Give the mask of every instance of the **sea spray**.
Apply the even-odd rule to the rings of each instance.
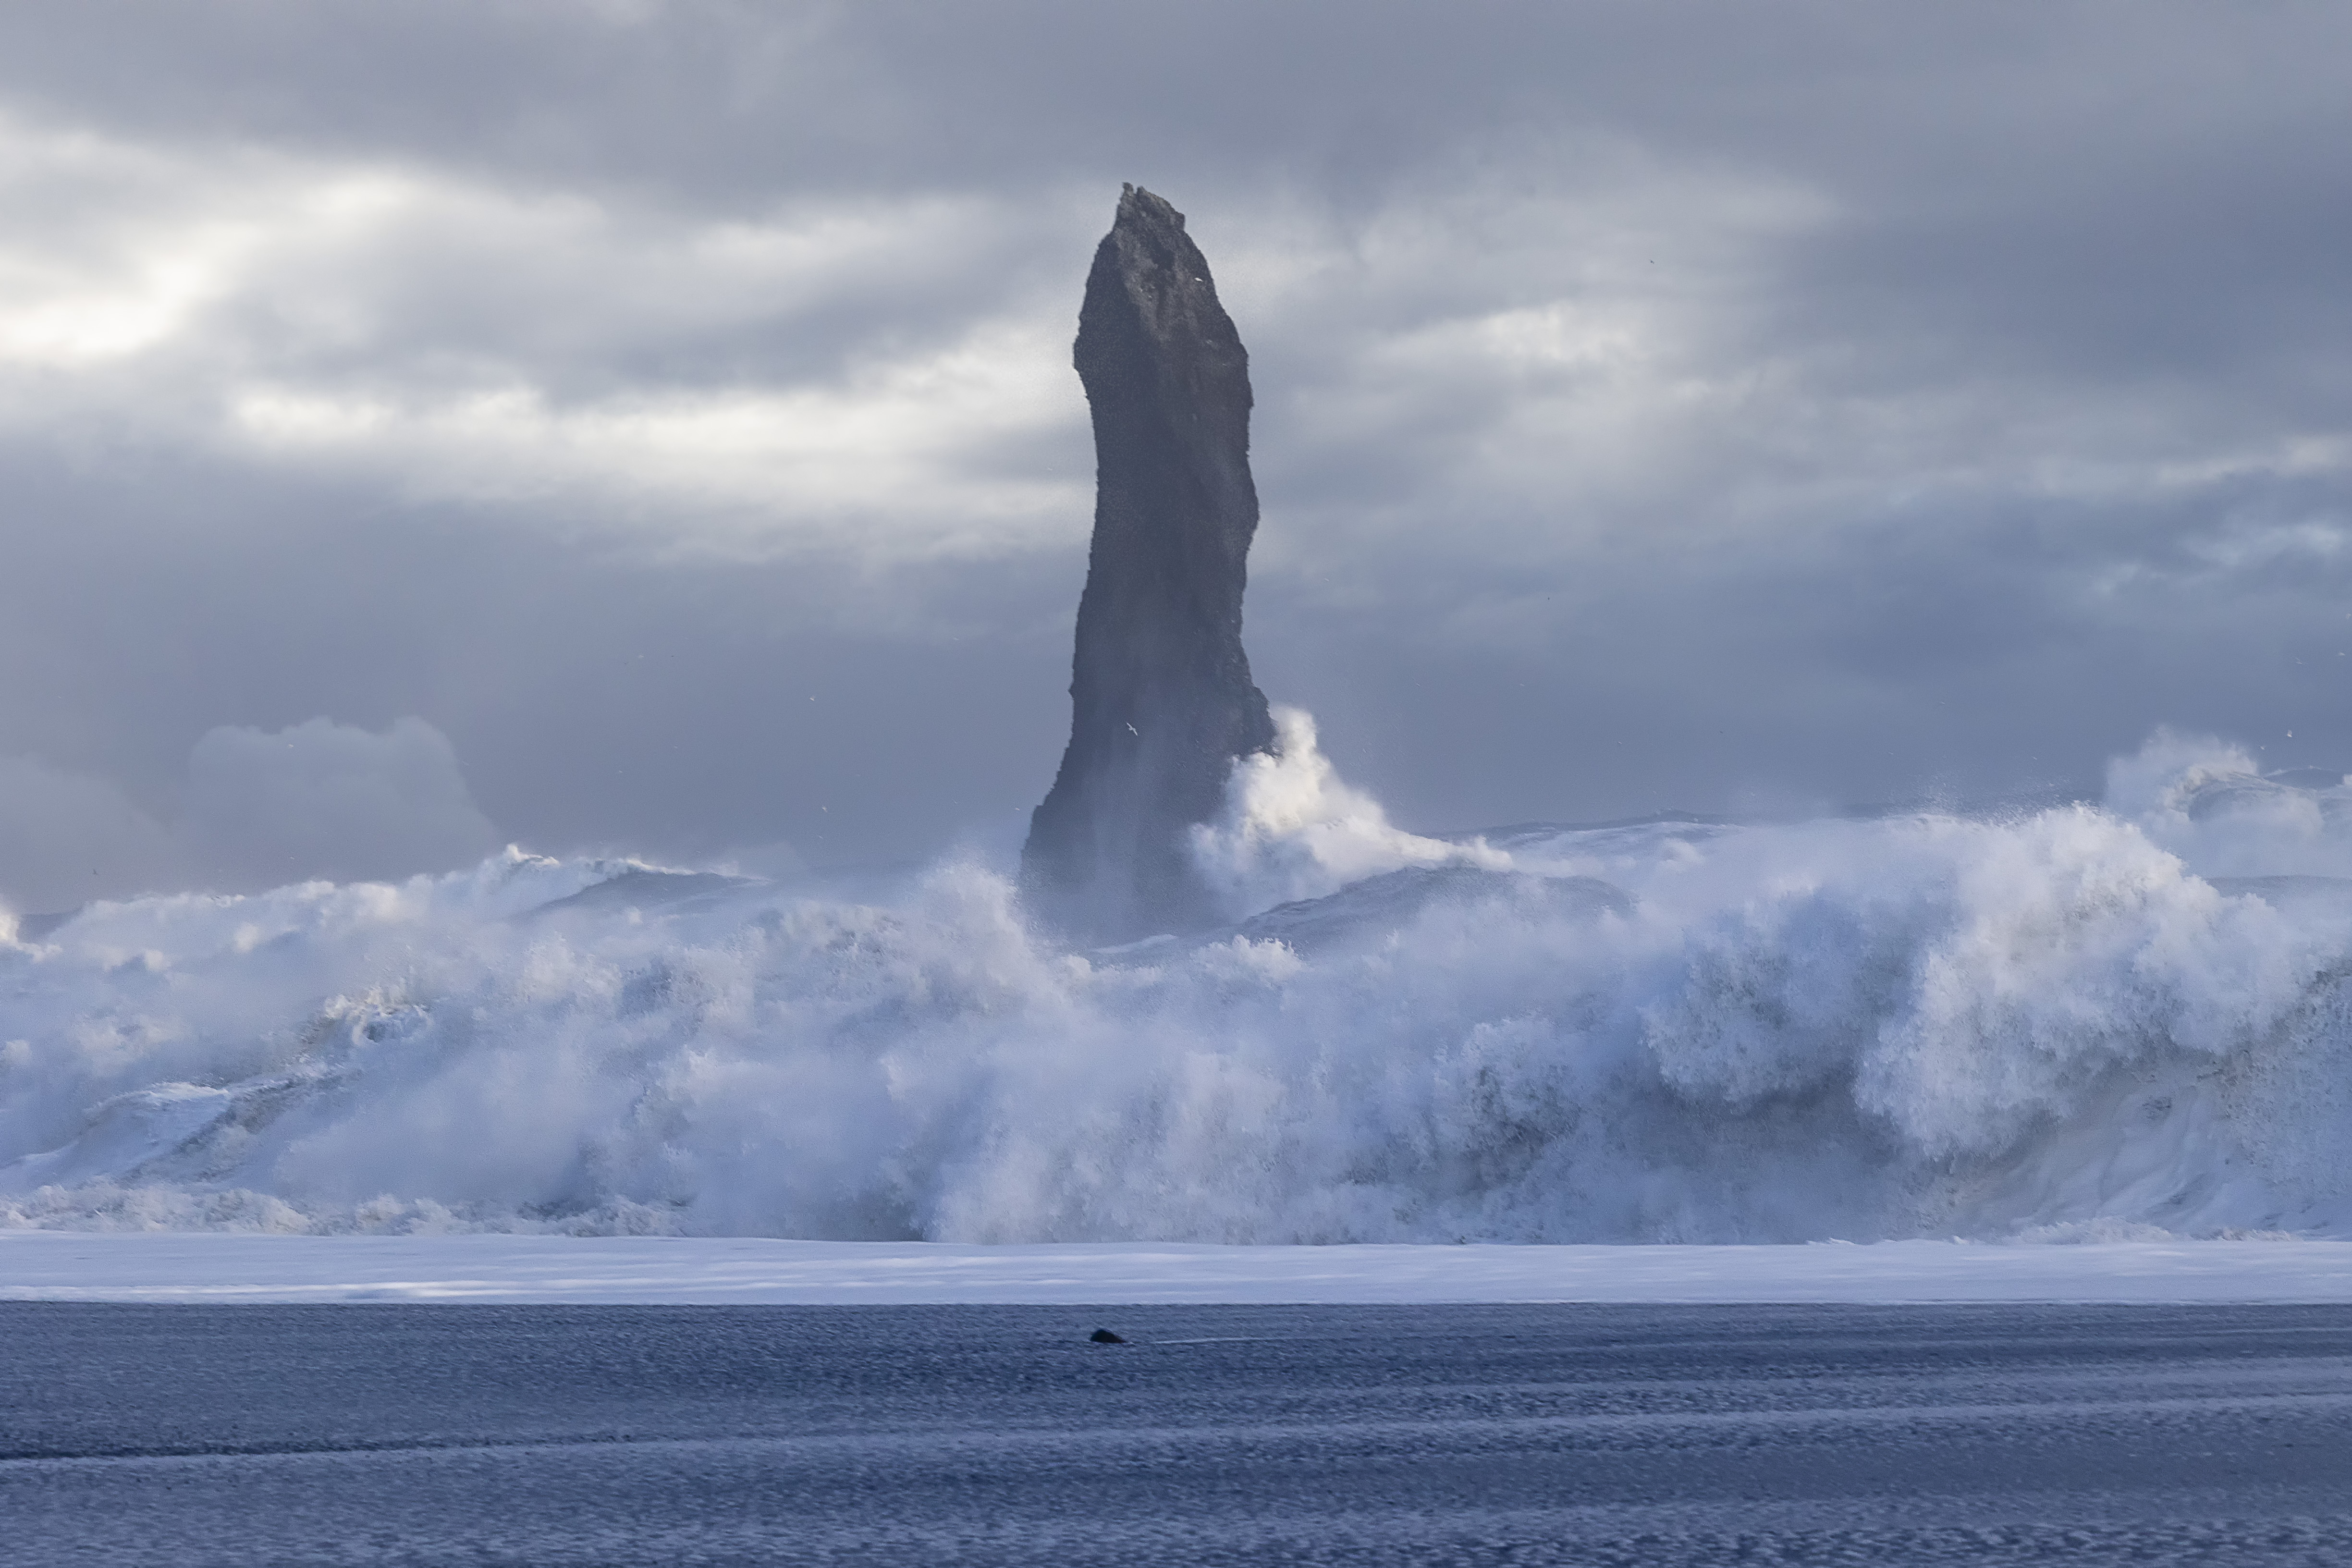
[[[1293,707],[1271,710],[1277,739],[1274,749],[1240,757],[1234,763],[1221,816],[1192,829],[1193,857],[1225,915],[1237,921],[1284,902],[1322,898],[1369,877],[1405,868],[1461,864],[1493,870],[1509,869],[1510,858],[1477,838],[1463,844],[1411,834],[1391,826],[1377,798],[1345,783],[1320,749],[1313,716]]]
[[[980,1240],[1750,1240],[2248,1229],[2342,1232],[2352,1217],[2352,887],[2311,868],[2352,865],[2344,786],[2262,779],[2229,748],[2166,736],[2119,765],[2110,801],[1991,819],[1930,814],[1747,827],[1675,821],[1597,829],[1527,829],[1467,845],[1403,835],[1328,771],[1303,716],[1286,716],[1282,752],[1236,784],[1198,847],[1234,923],[1089,952],[1034,934],[1005,875],[953,861],[869,902],[614,862],[506,855],[446,878],[102,903],[0,949],[0,1224],[257,1229],[656,1231]]]

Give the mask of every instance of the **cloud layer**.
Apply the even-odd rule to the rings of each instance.
[[[785,843],[816,863],[922,856],[955,836],[1013,834],[1051,773],[1088,519],[1090,454],[1067,342],[1087,257],[1122,178],[1150,183],[1189,213],[1255,359],[1262,531],[1249,620],[1262,684],[1319,715],[1326,748],[1412,826],[2095,790],[2104,763],[2165,722],[2236,736],[2263,765],[2350,765],[2351,342],[2340,13],[2080,4],[1929,16],[1852,5],[1381,5],[1192,6],[1175,26],[1099,7],[393,3],[335,15],[276,0],[89,5],[12,17],[0,78],[0,479],[13,565],[0,584],[0,891],[199,875],[176,826],[208,731],[283,734],[320,716],[389,744],[412,716],[453,751],[400,861],[498,826],[534,844],[709,856]],[[343,874],[375,852],[361,826],[321,826],[212,861]]]

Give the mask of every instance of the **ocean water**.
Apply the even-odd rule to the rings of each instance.
[[[1322,760],[1305,715],[1286,713],[1283,756],[1247,764],[1196,849],[1228,904],[1229,924],[1105,951],[1073,951],[1030,930],[1002,869],[958,859],[858,899],[709,872],[507,852],[475,868],[396,885],[307,883],[250,897],[181,895],[92,905],[62,922],[19,922],[0,952],[0,1226],[314,1231],[533,1230],[995,1241],[1771,1241],[1954,1235],[2068,1240],[2260,1231],[2342,1235],[2352,1223],[2352,790],[2342,780],[2269,777],[2231,746],[2165,734],[2113,767],[2105,801],[1993,816],[1930,813],[1750,826],[1673,819],[1599,828],[1528,826],[1457,842],[1404,834]]]

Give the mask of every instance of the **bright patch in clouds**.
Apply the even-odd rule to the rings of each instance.
[[[238,395],[228,411],[234,432],[268,458],[367,467],[413,491],[493,501],[558,498],[640,517],[660,503],[691,505],[697,524],[674,548],[761,552],[783,545],[895,556],[985,554],[1060,542],[1090,506],[1089,476],[978,473],[994,446],[1022,444],[1069,423],[1076,393],[1038,368],[1056,364],[1057,341],[1032,324],[992,323],[969,338],[920,359],[857,365],[835,384],[756,389],[633,391],[580,402],[561,403],[538,385],[519,383],[453,395],[343,393],[293,386],[256,386]]]
[[[350,475],[412,499],[486,504],[488,514],[625,540],[664,554],[837,554],[869,565],[1076,547],[1091,510],[1084,401],[1067,355],[1078,284],[1104,207],[1099,192],[1044,185],[1023,194],[803,198],[757,211],[699,211],[566,188],[519,190],[419,162],[340,162],[247,146],[162,148],[16,121],[0,119],[0,157],[21,222],[0,250],[0,416],[24,429],[79,416],[245,463]],[[1438,504],[1543,557],[1573,544],[1556,520],[1599,497],[1673,489],[1685,456],[1768,375],[1732,342],[1772,249],[1832,220],[1827,199],[1790,181],[1597,153],[1576,180],[1541,193],[1477,182],[1441,193],[1410,190],[1347,217],[1286,194],[1184,193],[1262,373],[1261,464],[1289,534],[1269,554],[1414,527]],[[1369,450],[1404,482],[1300,509],[1285,491],[1286,463],[1323,474]]]
[[[1029,550],[1084,531],[1088,474],[1003,461],[1006,452],[1050,452],[1083,438],[1084,404],[1067,367],[1066,300],[988,297],[929,323],[898,321],[890,300],[936,290],[940,271],[1019,233],[994,204],[932,198],[806,205],[754,222],[627,209],[572,195],[520,196],[427,168],[336,164],[249,150],[171,152],[0,119],[0,195],[20,216],[0,251],[0,417],[22,429],[75,415],[208,450],[362,473],[421,498],[562,502],[567,524],[656,530],[664,548],[764,553],[813,548],[883,558]]]

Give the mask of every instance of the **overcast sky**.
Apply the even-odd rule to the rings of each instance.
[[[0,3],[0,894],[31,910],[150,886],[231,886],[454,866],[505,841],[782,867],[919,859],[962,837],[1003,846],[1048,784],[1066,728],[1069,640],[1090,519],[1091,453],[1069,349],[1084,274],[1125,179],[1186,211],[1253,357],[1261,525],[1245,634],[1268,696],[1313,710],[1339,766],[1415,828],[2095,791],[2104,763],[2164,724],[2242,739],[2271,765],[2352,765],[2352,11],[2339,4],[1193,4],[253,3]]]

